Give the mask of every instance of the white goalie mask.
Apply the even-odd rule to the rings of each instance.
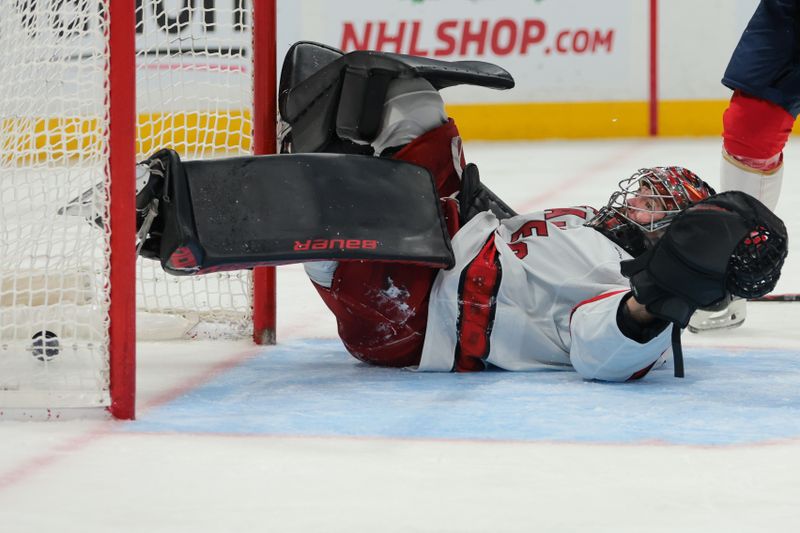
[[[714,189],[692,172],[682,167],[656,167],[640,169],[630,177],[619,182],[619,189],[612,194],[608,202],[587,225],[596,229],[621,246],[633,256],[637,256],[646,250],[648,242],[658,237],[679,213],[691,205],[707,198],[715,193]]]

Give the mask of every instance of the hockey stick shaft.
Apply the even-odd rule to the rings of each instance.
[[[796,302],[800,301],[800,293],[785,293],[783,294],[772,294],[757,298],[754,298],[747,300],[753,302]]]

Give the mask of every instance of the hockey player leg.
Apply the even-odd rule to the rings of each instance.
[[[722,191],[731,190],[737,190],[745,192],[758,199],[769,208],[774,211],[778,203],[783,180],[783,172],[782,152],[770,158],[776,160],[776,165],[768,170],[762,170],[748,165],[741,161],[741,158],[737,158],[723,151],[720,169],[720,182]]]
[[[381,366],[401,367],[418,364],[426,325],[428,295],[436,271],[422,266],[379,262],[363,263],[325,261],[304,264],[305,270],[326,305],[337,318],[339,336],[350,354],[362,361]],[[381,125],[370,146],[376,154],[421,165],[433,175],[438,197],[448,196],[458,189],[463,160],[460,138],[455,124],[447,119],[442,98],[431,84],[423,78],[400,78],[390,82],[382,112]],[[452,198],[442,198],[444,218],[448,222],[447,231],[452,236],[456,231],[458,219],[456,203]]]
[[[736,91],[732,97],[730,103],[723,116],[723,156],[720,169],[721,190],[739,190],[747,193],[759,200],[772,210],[776,207],[781,189],[783,170],[783,150],[793,127],[794,117],[782,107],[769,101]]]
[[[721,191],[734,190],[743,191],[758,199],[772,211],[777,206],[783,179],[783,149],[794,124],[794,117],[783,108],[771,102],[736,91],[723,117],[724,127],[724,144],[720,170]],[[746,320],[746,300],[735,298],[728,302],[723,302],[712,308],[698,310],[692,317],[688,329],[694,333],[738,327]]]
[[[288,52],[281,74],[281,117],[284,124],[284,149],[294,152],[317,152],[368,153],[422,166],[432,174],[438,197],[465,196],[461,178],[465,164],[461,140],[454,122],[448,119],[438,89],[461,83],[507,88],[514,84],[507,72],[493,65],[475,62],[454,64],[423,58],[373,52],[355,52],[348,54],[313,43],[297,43]],[[427,295],[433,271],[412,266],[401,268],[391,264],[374,262],[368,265],[328,262],[305,263],[305,270],[328,306],[338,318],[340,335],[349,351],[361,360],[393,366],[412,364],[421,344],[425,306],[420,303]],[[490,192],[481,185],[475,171],[465,193],[477,206]],[[453,198],[445,199],[449,235],[457,230],[459,216]],[[410,310],[411,314],[397,313],[398,309]]]
[[[749,168],[740,163],[726,153],[723,153],[720,176],[721,183],[723,190],[737,190],[745,192],[756,198],[760,199],[767,207],[774,210],[778,200],[782,181],[783,169],[782,164],[772,171],[764,172]],[[744,323],[747,313],[747,301],[740,298],[731,298],[711,308],[700,309],[692,316],[688,329],[694,333],[735,328],[740,326]]]
[[[368,145],[363,145],[376,155],[389,156],[425,134],[447,123],[443,100],[440,95],[430,83],[423,78],[398,78],[389,83],[378,132],[375,139]],[[330,288],[338,262],[321,262],[307,263],[303,266],[309,278],[317,285]],[[332,152],[351,145],[339,141],[328,146],[325,151]],[[445,147],[445,157],[450,158],[450,150]]]
[[[279,108],[286,141],[283,146],[294,153],[309,152],[351,152],[354,146],[364,147],[376,155],[412,162],[428,169],[434,177],[437,189],[442,197],[452,195],[461,189],[461,177],[465,164],[460,137],[453,121],[447,119],[439,89],[456,85],[467,84],[502,89],[514,87],[514,81],[510,74],[498,66],[482,62],[448,62],[419,57],[368,51],[343,52],[317,43],[299,42],[289,48],[281,72]],[[482,202],[497,205],[503,204],[477,180],[473,180],[467,204],[477,199],[476,207]]]
[[[773,211],[777,204],[781,188],[783,173],[783,164],[769,171],[761,171],[745,166],[724,151],[722,159],[720,177],[722,190],[737,190],[745,192],[760,200]],[[734,297],[719,304],[713,308],[699,309],[693,316],[689,325],[689,330],[694,333],[735,328],[740,326],[744,323],[747,313],[747,304],[746,300]]]
[[[344,54],[337,50],[314,43],[300,42],[292,46],[288,52],[281,71],[279,109],[282,120],[290,130],[292,153],[324,152],[333,147],[340,148],[342,142],[358,145],[369,145],[376,140],[380,130],[390,133],[382,122],[384,116],[383,109],[393,81],[399,79],[426,79],[436,91],[445,87],[466,84],[502,89],[513,88],[514,82],[509,73],[496,65],[477,61],[461,62],[448,62],[426,58],[369,51],[356,51]],[[382,147],[391,147],[391,142],[379,142]]]
[[[351,262],[339,264],[328,288],[315,283],[315,287],[326,305],[336,317],[339,336],[349,353],[359,360],[379,366],[402,367],[418,364],[422,348],[427,321],[429,292],[438,270],[422,266],[384,262]]]

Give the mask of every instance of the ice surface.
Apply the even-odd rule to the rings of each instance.
[[[666,443],[703,445],[754,444],[800,436],[800,360],[795,352],[770,350],[734,353],[721,349],[691,348],[686,353],[688,376],[677,380],[666,365],[635,384],[614,384],[584,381],[574,372],[561,370],[521,373],[498,371],[471,374],[419,373],[371,367],[346,355],[337,340],[300,340],[287,342],[243,363],[203,387],[192,390],[126,427],[133,432],[181,432],[260,435],[346,436],[400,438],[550,441],[601,443]]]
[[[210,531],[795,531],[800,515],[796,502],[800,461],[800,303],[750,303],[747,322],[739,329],[712,335],[684,335],[687,378],[678,380],[667,367],[632,385],[584,382],[568,370],[529,373],[423,374],[368,367],[349,357],[336,339],[336,326],[298,265],[279,268],[278,347],[257,349],[244,342],[139,343],[138,420],[131,423],[86,419],[55,422],[0,422],[0,519],[4,531]],[[683,164],[718,185],[719,139],[630,140],[517,143],[466,143],[467,159],[480,165],[482,178],[495,192],[520,211],[585,204],[600,206],[617,181],[641,166]],[[786,151],[786,178],[778,211],[794,236],[799,227],[800,145],[792,140]],[[791,252],[777,292],[800,292],[800,268]]]

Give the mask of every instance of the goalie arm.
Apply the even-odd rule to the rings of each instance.
[[[424,168],[399,161],[354,155],[308,154],[245,157],[182,163],[175,152],[163,149],[145,162],[151,169],[150,181],[137,198],[142,256],[160,260],[164,269],[171,274],[186,275],[259,266],[323,260],[366,260],[406,262],[436,267],[448,267],[453,264],[453,255],[432,177]],[[146,227],[149,212],[153,223]]]
[[[652,324],[658,322],[658,318],[647,310],[645,305],[641,303],[632,295],[621,304],[619,313],[623,318],[618,318],[618,323],[624,324],[621,328],[629,327],[634,328],[642,328]]]
[[[729,191],[708,198],[686,209],[670,224],[665,233],[651,249],[635,259],[621,263],[622,273],[630,279],[634,297],[650,314],[673,323],[672,342],[676,377],[683,377],[682,349],[680,343],[680,329],[686,326],[695,310],[715,304],[732,295],[744,298],[760,297],[772,291],[778,281],[787,252],[787,233],[783,222],[759,201],[740,191]]]
[[[668,323],[655,317],[641,306],[626,288],[621,287],[578,304],[571,314],[570,331],[571,343],[569,353],[571,364],[583,378],[614,382],[622,382],[644,377],[669,347],[670,336],[667,330]]]

